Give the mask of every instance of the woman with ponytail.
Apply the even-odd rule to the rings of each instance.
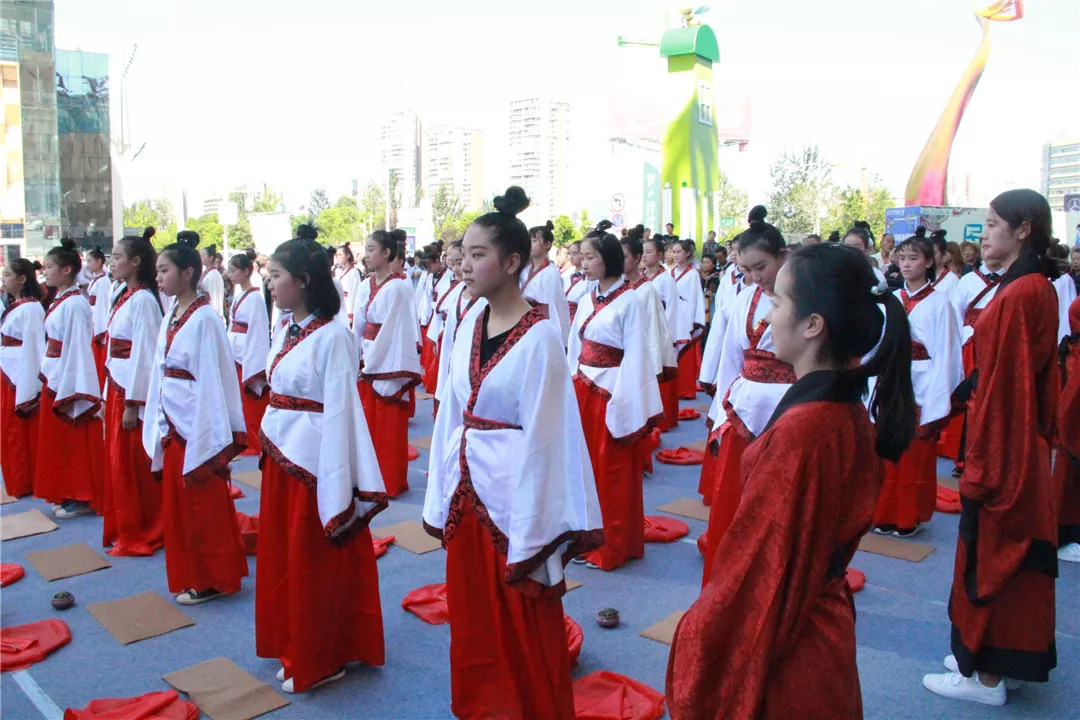
[[[106,256],[100,247],[95,247],[86,253],[85,271],[87,280],[86,296],[92,312],[93,355],[101,389],[104,391],[105,381],[105,365],[108,353],[106,336],[110,303],[111,287],[105,268]]]
[[[447,274],[450,280],[436,302],[431,324],[426,337],[434,342],[433,360],[431,366],[425,370],[424,387],[431,387],[430,392],[436,396],[433,405],[433,418],[437,412],[439,402],[438,397],[439,380],[445,376],[446,358],[443,353],[445,344],[445,334],[451,321],[450,316],[454,303],[462,298],[463,287],[460,280],[460,270],[463,254],[461,240],[451,244],[446,253]]]
[[[1046,682],[1057,661],[1055,646],[1055,579],[1057,575],[1058,491],[1051,480],[1051,452],[1060,395],[1060,374],[1056,365],[1058,317],[1057,300],[1051,280],[1057,277],[1057,266],[1046,254],[1050,243],[1051,215],[1047,199],[1031,189],[1004,191],[990,203],[982,243],[984,257],[1001,263],[1005,271],[993,301],[980,314],[974,330],[976,378],[968,405],[969,420],[964,472],[959,484],[962,508],[949,609],[952,654],[944,660],[948,673],[925,675],[923,685],[936,694],[992,705],[1003,705],[1013,681]]]
[[[694,246],[691,240],[675,240],[673,247],[674,266],[669,273],[674,281],[677,300],[677,310],[672,335],[678,356],[679,371],[678,382],[680,399],[695,399],[697,392],[697,380],[701,366],[701,340],[705,325],[705,297],[700,278],[693,265]]]
[[[1,277],[4,308],[0,317],[0,471],[7,494],[14,497],[22,497],[33,493],[34,464],[38,438],[39,410],[42,385],[40,375],[46,348],[44,323],[45,312],[41,302],[42,292],[36,278],[36,263],[17,257],[5,264]]]
[[[671,718],[862,718],[862,703],[856,659],[855,612],[844,572],[871,523],[885,459],[895,461],[913,437],[916,415],[910,376],[911,341],[900,302],[892,294],[874,292],[877,281],[863,253],[840,245],[810,245],[795,252],[770,285],[771,307],[768,318],[776,358],[791,367],[798,380],[787,390],[758,437],[747,449],[743,466],[743,495],[730,529],[715,548],[724,561],[715,564],[700,597],[678,623],[670,651],[666,692]],[[878,376],[869,414],[862,401],[871,375]],[[878,344],[869,362],[859,363]],[[753,253],[742,257],[753,267]]]
[[[570,335],[570,319],[569,306],[561,275],[549,258],[549,254],[554,241],[553,224],[550,220],[544,225],[531,228],[529,232],[531,241],[529,262],[521,273],[521,289],[525,298],[536,303],[546,305],[551,318],[563,332],[565,339]]]
[[[676,347],[674,336],[678,322],[679,310],[678,291],[674,280],[670,273],[665,270],[663,263],[665,249],[661,236],[654,236],[642,242],[642,253],[643,275],[652,285],[662,304],[668,333],[674,351]],[[664,410],[664,417],[659,426],[663,433],[678,427],[679,397],[679,371],[677,361],[675,368],[670,372],[665,374],[660,383],[660,392]]]
[[[517,216],[530,203],[523,189],[515,186],[494,200],[496,211],[479,217],[468,229],[464,239],[463,282],[472,294],[488,302],[482,311],[465,317],[457,335],[432,440],[424,517],[425,529],[446,547],[446,585],[451,637],[451,712],[458,718],[574,719],[574,701],[561,598],[566,589],[564,566],[569,559],[599,547],[603,541],[602,522],[586,443],[570,377],[561,329],[548,319],[546,309],[528,303],[520,288],[520,275],[530,256],[530,232]]]
[[[150,459],[142,445],[142,432],[162,315],[156,279],[156,253],[148,240],[138,236],[128,236],[116,243],[112,252],[112,273],[123,289],[112,305],[108,320],[107,394],[105,408],[105,434],[109,473],[105,494],[103,546],[114,544],[108,553],[114,556],[150,556],[164,544],[161,483],[153,478]]]
[[[241,396],[248,437],[248,445],[244,455],[259,455],[259,429],[269,400],[266,373],[267,355],[270,343],[270,330],[263,300],[252,282],[255,252],[249,249],[232,257],[229,262],[227,273],[230,284],[240,289],[239,293],[232,303],[229,316],[230,322],[227,334],[241,389]]]
[[[335,249],[335,261],[337,269],[335,279],[341,284],[344,303],[343,309],[347,316],[350,329],[354,318],[355,307],[359,286],[363,279],[360,271],[355,264],[355,258],[350,243],[347,242]]]
[[[226,297],[226,291],[224,279],[219,268],[219,256],[215,245],[211,244],[203,248],[199,251],[202,268],[202,272],[199,283],[199,291],[208,296],[210,307],[217,312],[224,322]],[[194,234],[197,239],[199,235],[190,230]]]

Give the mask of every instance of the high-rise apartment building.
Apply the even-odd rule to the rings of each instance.
[[[483,135],[481,131],[454,125],[439,125],[425,129],[423,148],[423,186],[426,194],[431,198],[440,186],[448,186],[458,193],[465,211],[480,209],[483,201]]]
[[[397,176],[397,191],[400,197],[401,207],[406,208],[416,207],[417,196],[421,181],[420,149],[421,135],[421,125],[417,113],[412,109],[388,115],[383,122],[380,133],[380,153],[381,169],[384,176],[391,172]],[[386,184],[385,177],[380,180],[380,184]]]
[[[509,139],[509,175],[511,184],[523,187],[531,199],[530,208],[546,220],[568,212],[568,193],[570,154],[570,107],[568,103],[533,98],[511,102],[510,110]]]
[[[1041,169],[1042,173],[1042,192],[1049,202],[1052,211],[1064,211],[1064,196],[1068,194],[1080,194],[1080,136],[1043,144]]]

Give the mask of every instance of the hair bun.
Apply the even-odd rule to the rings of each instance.
[[[318,230],[313,226],[309,224],[302,224],[297,227],[296,235],[297,239],[315,241],[318,236]]]
[[[947,234],[947,230],[943,229],[939,229],[934,231],[931,235],[932,238],[939,238],[944,239]]]
[[[390,235],[393,240],[398,243],[405,243],[407,240],[407,235],[406,231],[400,228],[396,228],[390,231]]]
[[[198,246],[200,239],[199,235],[197,232],[189,230],[183,230],[177,233],[176,242],[180,244],[186,245],[194,249]]]
[[[144,230],[141,238],[148,241],[156,235],[156,228],[153,226],[147,226]]]
[[[748,222],[752,227],[754,222],[764,222],[767,215],[767,208],[762,205],[756,205],[749,211],[748,218]]]
[[[926,227],[921,225],[916,227],[914,234],[916,237],[923,238],[926,236]]]
[[[494,205],[497,211],[500,213],[516,217],[530,205],[530,200],[524,189],[519,186],[509,186],[503,195],[497,196],[494,200]]]
[[[32,266],[35,271],[41,271],[43,268],[42,262],[36,260],[32,262]]]
[[[545,228],[550,231],[553,231],[555,226],[554,225],[553,221],[549,219],[545,224]]]
[[[598,232],[604,233],[609,229],[613,227],[613,223],[610,220],[604,219],[598,222],[595,229]]]
[[[76,242],[73,238],[67,237],[62,237],[60,241],[60,247],[69,250],[76,250]]]

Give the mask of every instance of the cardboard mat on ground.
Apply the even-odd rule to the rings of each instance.
[[[116,640],[125,645],[161,635],[186,627],[195,625],[194,621],[158,593],[149,591],[113,601],[94,603],[87,608],[90,613]]]
[[[5,515],[0,518],[0,537],[4,541],[40,534],[56,530],[58,526],[38,509],[35,508],[25,512]]]
[[[905,560],[911,562],[920,562],[933,552],[935,548],[931,546],[905,540],[873,534],[868,534],[862,538],[857,549],[865,552]]]
[[[413,521],[403,521],[390,526],[375,528],[371,528],[371,534],[378,539],[392,535],[395,536],[394,544],[416,554],[424,554],[442,548],[441,541],[427,534],[420,522]]]
[[[709,518],[710,508],[704,505],[699,498],[681,498],[657,507],[657,510],[667,513],[704,521],[708,521]]]
[[[232,479],[233,481],[261,491],[261,481],[262,475],[261,471],[257,470],[233,474]]]
[[[84,574],[112,567],[111,563],[103,558],[85,543],[79,542],[52,549],[27,552],[25,558],[47,582]]]
[[[686,611],[680,610],[672,613],[664,619],[641,631],[638,635],[669,645],[671,645],[675,631],[679,622]]]
[[[937,478],[937,484],[950,489],[958,491],[959,489],[959,481],[955,478],[942,476],[938,475]]]
[[[6,489],[0,486],[0,505],[14,502],[18,499],[14,497],[7,494]]]
[[[418,438],[410,438],[408,443],[416,447],[430,451],[432,438],[430,435],[426,437]]]
[[[289,705],[289,701],[227,658],[218,657],[163,676],[163,680],[178,691],[186,693],[202,712],[214,720],[249,720]]]

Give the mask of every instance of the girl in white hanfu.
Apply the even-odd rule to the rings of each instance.
[[[586,287],[587,283],[584,272],[581,266],[581,241],[576,241],[570,244],[568,252],[568,263],[561,273],[564,285],[564,292],[567,297],[570,321],[573,322],[578,302],[587,291]]]
[[[355,307],[359,286],[363,280],[360,270],[355,266],[355,257],[351,248],[350,243],[346,242],[335,250],[335,260],[339,269],[335,276],[342,287],[344,304],[343,308],[347,315],[349,328],[351,328],[354,319]]]
[[[425,335],[426,342],[430,344],[431,359],[428,364],[423,366],[424,371],[423,384],[426,391],[431,394],[436,394],[440,362],[440,353],[441,338],[446,321],[447,309],[445,302],[449,294],[460,282],[457,278],[458,274],[454,269],[456,264],[460,268],[461,254],[460,245],[456,249],[453,245],[446,253],[446,265],[440,278],[433,290],[433,313]]]
[[[464,282],[459,282],[448,294],[443,303],[446,314],[439,349],[439,372],[434,402],[437,417],[438,408],[446,391],[446,381],[453,347],[457,339],[460,327],[473,315],[483,311],[487,304],[486,299],[473,296]],[[460,278],[463,255],[463,241],[457,241],[452,245],[448,254],[457,251],[457,263],[452,267],[456,276]]]
[[[310,239],[293,239],[279,246],[270,260],[270,280],[277,303],[290,309],[288,330],[276,335],[269,353],[270,406],[263,419],[261,441],[264,454],[257,561],[256,610],[256,647],[258,656],[279,659],[283,665],[278,677],[285,692],[303,692],[344,677],[347,662],[383,665],[385,655],[378,575],[368,522],[389,504],[357,390],[358,357],[353,335],[334,319],[341,303],[333,284],[329,259],[322,247]]]
[[[620,241],[613,235],[593,230],[582,242],[584,266],[589,279],[598,283],[592,293],[581,300],[570,337],[568,357],[603,516],[605,544],[583,558],[596,567],[609,571],[644,555],[644,516],[640,446],[663,416],[654,362],[648,351],[647,319],[640,298],[623,276],[624,257]]]
[[[377,230],[367,240],[365,246],[365,262],[372,275],[359,288],[353,330],[359,352],[360,374],[358,387],[384,483],[390,497],[397,497],[408,490],[408,429],[409,407],[406,394],[421,381],[421,368],[417,345],[418,336],[415,315],[412,311],[413,295],[403,272],[392,272],[391,263],[399,257],[399,243],[405,240],[404,230],[387,231]]]
[[[91,347],[92,310],[88,302],[75,283],[81,264],[73,239],[66,238],[44,256],[43,269],[47,285],[55,289],[56,294],[45,315],[46,349],[40,374],[44,383],[38,425],[38,442],[34,465],[34,495],[55,504],[54,516],[65,519],[95,511],[102,512],[106,476],[100,386]]]
[[[642,251],[643,276],[652,284],[662,304],[668,333],[674,352],[675,346],[674,335],[678,321],[679,306],[677,289],[674,279],[662,264],[665,251],[662,241],[655,237],[642,241]],[[678,426],[679,399],[678,368],[676,363],[675,372],[666,374],[660,383],[660,391],[664,409],[664,417],[660,425],[661,431],[666,432]]]
[[[678,387],[680,399],[695,399],[697,391],[697,381],[701,364],[701,351],[700,340],[705,327],[705,299],[700,277],[693,265],[693,243],[687,240],[676,240],[671,248],[676,265],[669,272],[675,282],[678,301],[674,327],[672,334],[678,355],[679,369]]]
[[[239,289],[230,309],[230,320],[227,334],[241,389],[241,397],[247,433],[247,447],[243,455],[259,455],[259,429],[269,400],[266,376],[266,360],[270,342],[270,328],[262,295],[252,282],[254,267],[254,251],[249,250],[233,256],[230,260],[227,272],[229,281]]]
[[[514,186],[495,200],[496,210],[473,222],[464,238],[463,282],[475,296],[487,299],[488,306],[460,326],[432,441],[424,515],[425,530],[442,540],[447,552],[446,582],[451,638],[451,711],[456,717],[574,718],[574,701],[561,598],[566,588],[563,568],[570,558],[598,547],[603,541],[602,523],[588,454],[558,325],[546,319],[545,308],[530,305],[520,293],[519,276],[530,251],[529,231],[516,215],[529,204],[523,189]]]
[[[732,260],[728,271],[720,273],[720,283],[716,293],[716,311],[713,315],[710,327],[702,354],[702,363],[698,379],[699,384],[711,397],[715,397],[717,390],[716,385],[724,339],[732,308],[738,295],[746,286],[743,280],[744,275],[738,268],[738,254],[737,245],[733,242],[730,247],[729,256]]]
[[[152,471],[161,473],[162,481],[167,580],[178,603],[188,605],[203,603],[239,590],[248,570],[231,495],[229,462],[245,448],[247,437],[234,361],[221,317],[210,305],[210,297],[197,293],[200,263],[195,232],[182,230],[175,243],[165,248],[156,260],[160,292],[177,297],[175,307],[164,320],[159,334],[143,429],[143,447],[152,460]]]
[[[199,290],[207,296],[210,306],[225,321],[225,290],[224,279],[216,263],[217,250],[215,245],[210,245],[200,249],[200,256],[203,268],[202,275],[199,285]]]
[[[44,324],[45,312],[41,303],[42,290],[36,279],[36,264],[21,257],[7,261],[2,273],[4,308],[0,317],[0,469],[7,494],[14,497],[22,497],[33,493],[33,468],[37,443],[40,399],[42,384],[39,377],[46,348]]]
[[[549,255],[554,240],[553,223],[549,220],[545,225],[530,228],[531,246],[529,263],[521,273],[521,289],[525,299],[548,306],[550,318],[557,323],[565,339],[570,332],[570,322],[569,307],[562,277],[554,264],[550,262]]]
[[[122,289],[112,305],[108,321],[109,355],[106,367],[108,379],[105,409],[105,439],[108,452],[109,476],[106,485],[104,512],[103,546],[114,544],[108,553],[114,556],[150,556],[164,544],[161,483],[153,478],[150,459],[142,446],[142,429],[162,316],[156,281],[156,254],[150,242],[142,237],[130,235],[115,243],[112,253],[113,276],[122,283]]]
[[[100,387],[104,392],[105,378],[105,365],[107,357],[106,336],[110,304],[111,284],[105,269],[106,256],[100,247],[95,247],[86,253],[86,274],[89,281],[86,290],[87,299],[91,307],[93,342],[93,351]]]

